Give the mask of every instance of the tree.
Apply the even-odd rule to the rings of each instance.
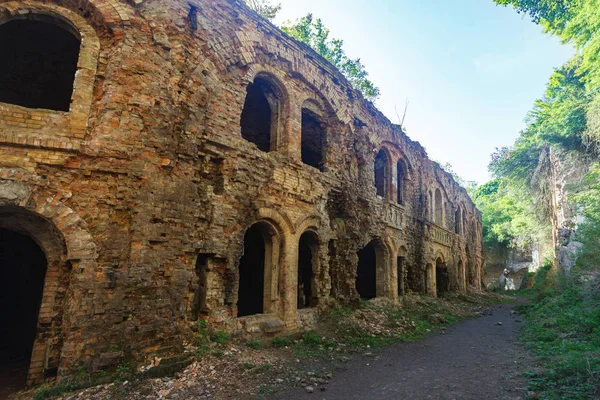
[[[275,5],[271,5],[270,0],[244,0],[247,5],[253,10],[257,12],[259,15],[270,21],[274,20],[277,14],[281,9],[281,4],[279,3]]]
[[[380,94],[379,90],[368,78],[368,74],[360,59],[350,59],[345,53],[342,40],[329,37],[330,33],[329,29],[324,26],[321,19],[314,19],[312,14],[309,14],[293,22],[288,21],[281,28],[284,32],[293,38],[308,45],[332,64],[347,78],[354,88],[361,92],[366,99],[372,101],[376,100]]]

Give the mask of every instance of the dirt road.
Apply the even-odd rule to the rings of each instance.
[[[515,304],[498,306],[488,315],[475,319],[465,321],[447,330],[446,334],[440,334],[412,344],[396,345],[375,351],[368,355],[363,355],[348,363],[345,371],[335,372],[333,378],[323,392],[319,386],[311,394],[303,387],[276,394],[273,399],[317,399],[321,400],[350,399],[408,399],[412,400],[429,399],[486,399],[526,399],[526,379],[519,377],[519,373],[530,368],[531,359],[516,339],[520,317],[511,312]]]

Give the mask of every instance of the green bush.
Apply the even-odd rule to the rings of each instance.
[[[228,344],[230,340],[230,334],[222,330],[217,330],[212,336],[211,334],[210,340],[215,343],[220,344]]]
[[[257,339],[250,339],[245,342],[245,344],[246,346],[252,349],[256,350],[260,349],[261,345],[261,340]]]
[[[323,344],[323,340],[317,333],[313,331],[308,331],[310,332],[305,332],[302,336],[302,340],[304,344],[309,345],[319,345]]]
[[[293,340],[291,338],[283,337],[274,337],[272,341],[272,343],[273,347],[278,348],[286,347],[290,346],[294,344]]]

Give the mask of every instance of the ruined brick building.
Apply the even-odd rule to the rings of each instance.
[[[47,377],[67,374],[80,364],[97,371],[126,361],[139,366],[150,358],[177,354],[189,332],[190,321],[202,318],[226,329],[254,333],[291,331],[309,323],[317,311],[333,299],[352,304],[360,298],[386,297],[395,300],[409,291],[434,294],[480,287],[483,258],[480,215],[466,193],[424,151],[356,92],[338,71],[308,47],[293,40],[235,0],[0,0],[0,220],[1,298],[3,320],[0,335],[2,365],[22,363],[31,383]]]

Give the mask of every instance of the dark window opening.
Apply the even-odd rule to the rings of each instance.
[[[248,86],[245,102],[241,117],[241,133],[243,138],[255,144],[261,151],[268,152],[271,150],[276,139],[276,134],[278,126],[278,97],[273,89],[272,84],[263,78],[257,77],[253,83]]]
[[[377,293],[376,286],[377,288],[377,258],[376,249],[373,242],[358,252],[359,261],[357,267],[356,288],[361,298],[366,300],[371,299],[376,297]]]
[[[298,272],[298,276],[297,305],[298,309],[308,308],[316,305],[316,298],[314,298],[313,288],[314,284],[314,268],[318,255],[318,242],[313,232],[306,232],[301,237],[299,243]]]
[[[264,293],[264,277],[266,253],[266,245],[264,236],[260,226],[254,224],[246,233],[244,237],[244,253],[240,260],[239,271],[238,312],[238,317],[258,314],[263,313]]]
[[[443,203],[441,191],[438,189],[436,189],[435,194],[435,223],[440,226],[444,226],[443,219]]]
[[[397,258],[397,272],[398,294],[400,295],[404,295],[405,293],[405,257],[402,257],[402,256]]]
[[[405,172],[401,161],[400,160],[397,164],[397,200],[398,204],[404,204],[405,198],[404,200],[405,181],[406,177],[405,176]]]
[[[30,108],[37,108],[61,111],[69,111],[80,48],[80,41],[71,32],[54,23],[43,21],[18,19],[10,21],[0,26],[0,49],[2,49],[2,61],[0,65],[0,101]]]
[[[448,270],[442,260],[439,257],[436,261],[436,286],[438,295],[445,293],[449,291],[449,279]]]
[[[198,28],[198,20],[197,15],[198,11],[197,7],[193,6],[190,6],[187,19],[191,30],[195,32]]]
[[[323,171],[323,143],[326,135],[324,127],[317,115],[306,109],[302,109],[302,116],[301,149],[301,154],[302,162]]]
[[[461,214],[460,209],[457,209],[455,213],[455,232],[456,234],[460,234],[461,232]]]
[[[13,391],[23,389],[25,385],[32,351],[37,332],[38,316],[41,304],[47,267],[47,262],[44,254],[37,244],[28,236],[8,230],[0,229],[0,309],[2,313],[2,322],[0,326],[0,397],[4,398],[3,391]]]
[[[388,161],[388,157],[382,149],[377,155],[375,159],[374,170],[376,193],[377,195],[383,197],[387,197]]]
[[[208,256],[200,253],[197,258],[195,270],[197,278],[197,287],[193,298],[191,310],[191,320],[197,320],[199,315],[207,312],[206,306],[207,284],[208,260]]]

